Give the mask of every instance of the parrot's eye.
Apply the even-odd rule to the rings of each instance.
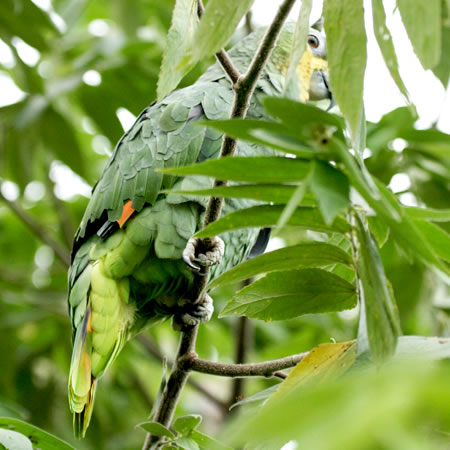
[[[319,40],[316,36],[312,35],[309,35],[307,39],[308,44],[313,48],[317,48],[319,45]]]

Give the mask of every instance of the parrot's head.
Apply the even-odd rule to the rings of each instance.
[[[295,23],[289,22],[284,25],[265,70],[273,84],[277,85],[277,79],[281,80],[278,88],[279,92],[304,102],[311,100],[315,101],[327,99],[331,100],[330,108],[334,103],[329,83],[327,53],[326,37],[322,29],[322,21],[319,19],[309,30],[306,40],[304,53],[295,67],[297,76],[297,82],[296,86],[286,86],[290,77],[289,73],[292,69],[291,64],[291,59],[295,53],[292,47],[294,39],[295,29]],[[255,32],[256,38],[253,42],[258,43],[262,37],[262,33],[265,29],[260,30],[262,31]]]
[[[304,94],[302,100],[314,100],[333,99],[329,85],[327,54],[326,39],[324,33],[314,28],[311,28],[307,37],[307,46],[305,52],[300,60],[297,70],[302,87],[304,87],[303,92],[307,91],[308,95]]]

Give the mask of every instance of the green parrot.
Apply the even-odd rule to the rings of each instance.
[[[189,189],[211,186],[212,180],[194,176],[182,178],[162,174],[157,169],[191,164],[219,156],[222,136],[219,132],[194,124],[199,120],[227,119],[230,115],[234,96],[231,83],[217,62],[193,85],[173,92],[158,103],[154,102],[139,115],[134,124],[121,138],[95,187],[74,240],[69,278],[69,309],[73,330],[73,349],[68,386],[69,405],[74,417],[74,433],[77,438],[84,437],[91,417],[97,381],[113,362],[127,341],[145,327],[171,317],[179,324],[194,325],[210,319],[212,312],[212,302],[209,295],[196,304],[186,299],[196,271],[202,266],[212,265],[211,277],[215,277],[244,260],[250,254],[263,253],[269,237],[268,230],[244,229],[229,233],[214,241],[215,248],[206,254],[195,254],[196,241],[191,239],[201,226],[207,199],[165,192],[170,188]],[[286,24],[259,81],[248,112],[249,117],[258,119],[266,117],[259,101],[262,96],[282,96],[295,26]],[[303,100],[331,98],[328,82],[325,36],[319,30],[311,29],[306,52],[297,69],[300,84],[310,87],[303,93]],[[240,72],[245,73],[264,32],[263,28],[246,37],[229,52]],[[236,154],[251,156],[273,154],[273,150],[239,141]],[[254,205],[255,201],[244,199],[229,199],[224,203],[223,214]]]

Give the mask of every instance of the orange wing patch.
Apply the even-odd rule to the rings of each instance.
[[[119,225],[121,229],[125,223],[131,216],[134,212],[135,210],[132,206],[132,201],[130,200],[123,206],[123,210],[120,219],[116,221]]]

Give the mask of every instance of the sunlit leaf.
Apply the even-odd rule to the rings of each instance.
[[[439,61],[441,53],[441,0],[429,0],[425,2],[421,0],[398,0],[397,5],[410,40],[413,46],[415,52],[425,69],[433,68]]]
[[[355,341],[340,343],[327,343],[319,345],[310,351],[296,366],[289,374],[286,380],[281,383],[275,394],[271,397],[270,401],[284,395],[289,395],[292,390],[302,386],[326,382],[335,379],[347,371],[356,359],[356,345]]]

